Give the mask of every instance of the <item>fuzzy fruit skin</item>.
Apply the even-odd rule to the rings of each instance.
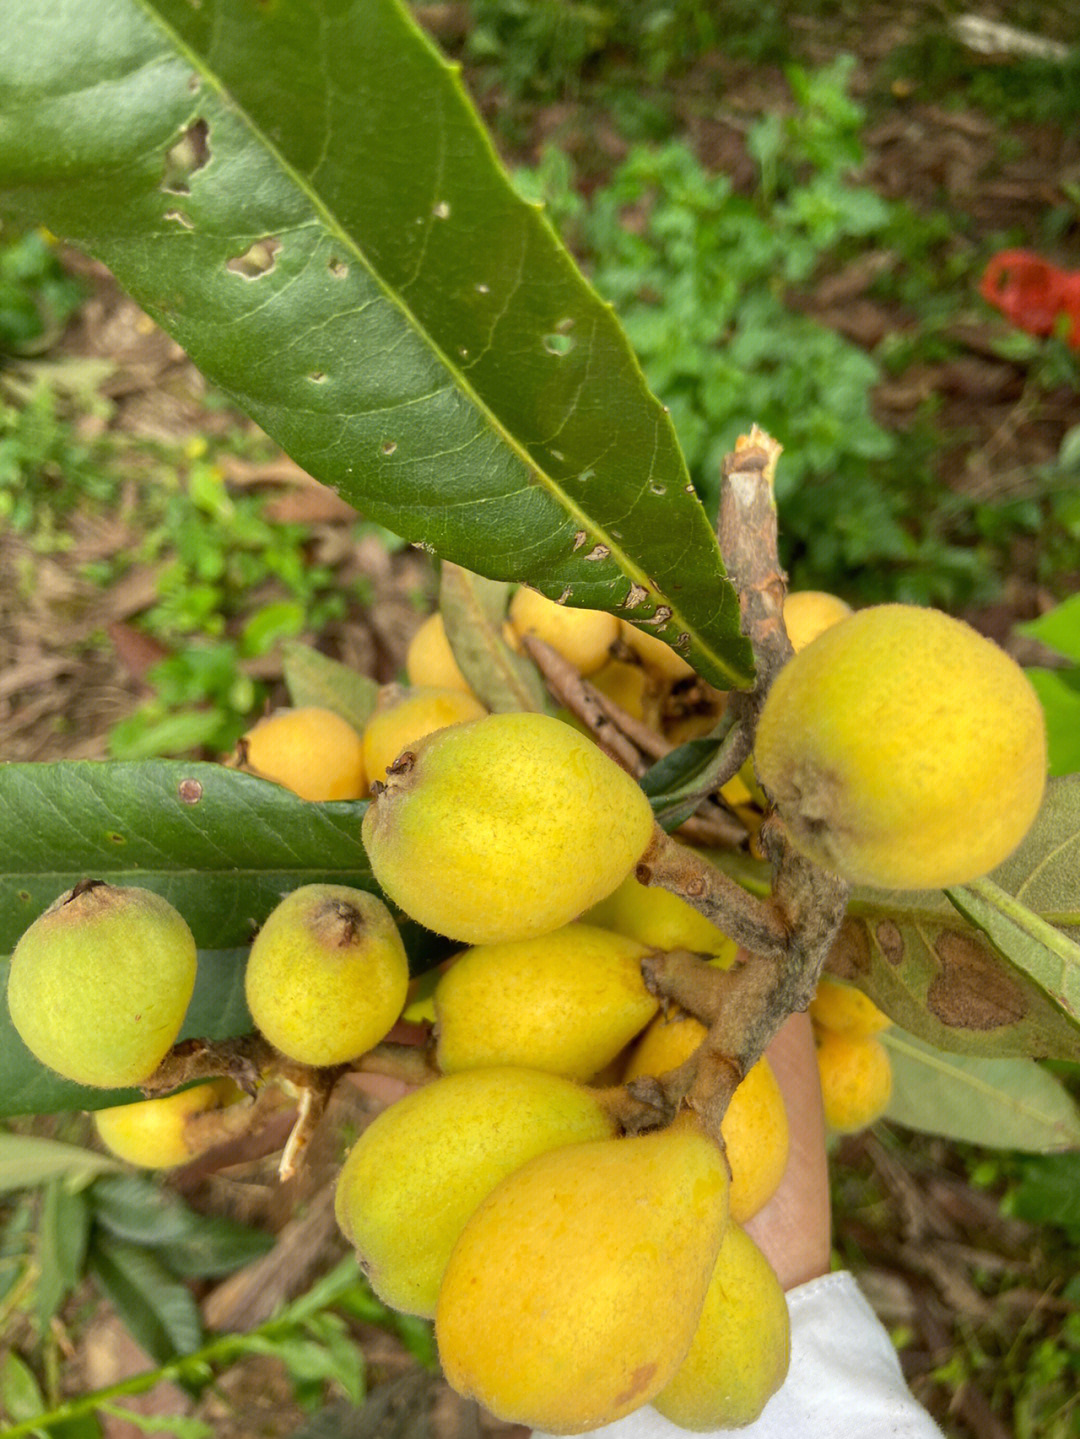
[[[870,998],[857,988],[822,976],[809,1009],[810,1016],[817,1026],[851,1037],[875,1035],[890,1027],[893,1022]]]
[[[165,900],[148,889],[95,884],[84,890],[64,893],[25,932],[12,955],[8,984],[8,1003],[12,1022],[26,1045],[40,1061],[60,1075],[85,1085],[106,1088],[138,1086],[154,1072],[176,1039],[193,991],[197,966],[195,941],[183,917]]]
[[[497,1184],[535,1156],[556,1147],[615,1136],[614,1122],[590,1090],[557,1076],[519,1068],[499,1067],[444,1077],[406,1096],[376,1116],[350,1151],[338,1181],[334,1204],[340,1228],[355,1248],[376,1295],[396,1310],[433,1318],[445,1268],[458,1237],[478,1205]]]
[[[396,686],[391,689],[386,703],[376,710],[363,733],[363,753],[366,772],[371,781],[385,781],[387,769],[404,749],[413,745],[423,737],[441,728],[482,717],[488,712],[474,695],[452,688],[419,688],[399,692]]]
[[[253,1018],[266,1039],[285,1055],[307,1065],[328,1066],[353,1060],[384,1038],[404,1008],[408,985],[408,961],[402,940],[388,908],[375,895],[345,886],[307,885],[289,894],[271,913],[252,944],[245,973],[245,994]]]
[[[781,670],[765,701],[755,739],[755,763],[762,785],[772,796],[794,846],[814,862],[854,883],[887,888],[936,888],[965,882],[989,872],[1010,855],[1030,827],[1042,801],[1046,775],[1046,732],[1041,705],[1023,671],[1009,656],[964,623],[934,610],[885,604],[857,612],[823,632]]]
[[[888,1053],[877,1037],[841,1035],[825,1029],[815,1029],[816,1053],[826,1124],[837,1133],[852,1133],[869,1126],[884,1113],[892,1093],[892,1068]]]
[[[785,1379],[790,1361],[790,1321],[786,1299],[776,1275],[762,1252],[736,1223],[730,1224],[724,1239],[690,1350],[672,1380],[653,1401],[653,1407],[678,1427],[697,1432],[740,1428],[754,1421]]]
[[[585,924],[575,923],[534,939],[476,947],[463,953],[441,978],[435,992],[438,1064],[445,1074],[503,1064],[522,1065],[579,1080],[589,1079],[618,1054],[655,1014],[658,1002],[646,989],[639,964],[647,948],[631,938]]]
[[[522,586],[512,597],[509,608],[509,622],[517,638],[531,633],[550,645],[583,675],[591,674],[600,668],[609,657],[610,648],[619,636],[619,620],[608,612],[576,608],[556,603],[534,590]]]
[[[360,735],[344,718],[333,711],[317,707],[302,707],[280,711],[259,722],[243,737],[247,765],[255,774],[280,784],[308,801],[327,801],[357,799],[366,794],[368,785],[363,760]]]
[[[730,1210],[732,1221],[742,1224],[760,1210],[776,1192],[786,1169],[790,1145],[790,1131],[782,1093],[768,1060],[763,1057],[754,1064],[734,1092],[720,1127],[731,1171]],[[700,1022],[685,1014],[674,1017],[658,1015],[632,1050],[622,1077],[623,1084],[641,1075],[661,1075],[683,1064],[696,1050],[708,1032]]]
[[[643,852],[654,830],[651,808],[639,785],[592,743],[563,722],[538,713],[504,713],[439,731],[419,741],[366,810],[361,831],[374,876],[385,893],[405,912],[434,931],[471,945],[534,937],[561,927],[617,887]]]
[[[587,1142],[552,1151],[533,1159],[497,1186],[472,1215],[452,1253],[439,1295],[435,1332],[446,1378],[459,1393],[475,1397],[498,1417],[556,1434],[580,1433],[612,1421],[650,1401],[672,1377],[689,1348],[727,1222],[727,1169],[721,1154],[686,1115],[666,1130],[644,1136]]]
[[[201,1150],[187,1131],[186,1122],[192,1116],[221,1108],[241,1099],[241,1090],[229,1079],[215,1079],[166,1096],[98,1110],[94,1114],[95,1127],[102,1142],[111,1153],[129,1163],[143,1168],[166,1169],[187,1163]]]

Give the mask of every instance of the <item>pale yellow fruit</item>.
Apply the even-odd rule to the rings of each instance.
[[[669,950],[684,949],[713,957],[725,968],[734,958],[737,946],[729,937],[680,897],[656,886],[642,886],[631,873],[612,894],[588,911],[586,920],[638,940],[650,949]]]
[[[794,591],[785,596],[783,615],[786,630],[793,648],[797,654],[818,635],[852,613],[851,607],[840,598],[826,592],[812,591]]]
[[[435,612],[424,621],[414,635],[407,649],[405,661],[406,673],[411,686],[457,690],[472,696],[472,689],[461,671],[448,639],[443,618],[439,612]]]
[[[351,724],[334,711],[317,707],[303,707],[279,712],[260,721],[246,734],[242,743],[246,766],[257,775],[282,785],[306,800],[315,801],[348,800],[362,797],[367,791],[367,778],[363,762],[360,736]]]
[[[849,1036],[818,1028],[815,1033],[817,1059],[826,1124],[839,1133],[854,1132],[869,1126],[884,1113],[892,1093],[892,1070],[889,1054],[875,1036]]]
[[[102,1142],[111,1153],[131,1164],[145,1168],[164,1169],[185,1164],[202,1152],[206,1145],[205,1139],[187,1125],[190,1118],[240,1101],[243,1093],[232,1080],[214,1079],[165,1096],[97,1110],[94,1115],[95,1126]]]
[[[689,663],[664,641],[622,620],[620,631],[621,637],[640,659],[644,665],[670,684],[691,676],[695,673]]]
[[[727,1170],[719,1151],[686,1115],[668,1129],[645,1136],[587,1142],[553,1150],[528,1162],[495,1188],[472,1215],[450,1257],[436,1308],[436,1336],[446,1378],[459,1393],[475,1397],[498,1417],[558,1434],[580,1433],[612,1421],[648,1402],[669,1382],[689,1349],[727,1221]]]
[[[610,648],[619,636],[619,620],[610,613],[561,605],[524,586],[514,593],[509,606],[509,621],[518,638],[531,634],[546,642],[569,662],[581,675],[590,675],[601,667],[609,657]]]
[[[384,781],[388,767],[396,760],[399,754],[425,736],[448,726],[480,718],[488,712],[474,695],[454,689],[420,688],[402,691],[395,685],[386,697],[387,703],[373,714],[363,734],[363,754],[366,771],[371,781]]]
[[[653,832],[652,808],[636,782],[588,740],[563,722],[538,713],[505,713],[435,732],[411,748],[411,757],[389,773],[385,789],[369,804],[361,831],[374,876],[385,893],[410,916],[435,931],[471,944],[528,938],[557,929],[616,888],[642,854]]]
[[[405,1097],[382,1112],[362,1134],[348,1156],[338,1182],[335,1205],[339,1226],[353,1245],[375,1293],[396,1310],[432,1317],[449,1255],[469,1217],[494,1186],[535,1156],[559,1146],[614,1136],[615,1124],[590,1090],[557,1076],[519,1068],[499,1067],[444,1077]]]
[[[389,910],[376,896],[350,887],[318,884],[298,887],[272,911],[252,944],[245,973],[245,994],[254,1022],[267,1040],[288,1057],[312,1066],[328,1066],[356,1059],[384,1037],[402,1012],[408,989],[408,962],[402,940]]]
[[[740,1428],[753,1422],[785,1380],[790,1360],[790,1321],[786,1299],[776,1275],[762,1252],[734,1221],[726,1232],[690,1350],[672,1380],[653,1401],[653,1407],[678,1427],[700,1433]]]
[[[195,941],[183,917],[163,898],[147,889],[92,883],[62,894],[25,932],[12,954],[8,982],[8,1003],[11,1021],[25,1044],[41,1062],[64,1077],[86,1085],[106,1088],[138,1086],[155,1071],[178,1036],[194,988],[197,962]]]
[[[639,963],[647,948],[631,938],[581,923],[572,923],[556,931],[535,938],[476,947],[462,954],[437,984],[435,998],[438,1066],[447,1073],[502,1064],[522,1065],[581,1080],[590,1078],[619,1053],[655,1014],[658,1002],[644,986]]]
[[[815,996],[809,1007],[811,1018],[821,1027],[852,1037],[874,1035],[890,1027],[892,1020],[879,1009],[869,997],[853,986],[822,976],[819,982]]]
[[[794,846],[810,859],[854,883],[890,888],[933,888],[963,883],[986,873],[1007,858],[1029,829],[1040,806],[1046,778],[1046,736],[1042,709],[1030,682],[1015,661],[967,625],[936,611],[897,604],[859,611],[823,632],[782,669],[766,697],[755,740],[755,762],[762,785],[772,796]]]
[[[732,1219],[741,1224],[757,1213],[776,1192],[785,1171],[789,1152],[790,1132],[782,1092],[767,1059],[761,1058],[753,1065],[732,1096],[721,1127],[731,1173],[730,1206]],[[623,1083],[643,1075],[660,1076],[688,1061],[707,1034],[704,1025],[689,1016],[678,1014],[674,1017],[657,1015],[633,1049],[623,1075]]]

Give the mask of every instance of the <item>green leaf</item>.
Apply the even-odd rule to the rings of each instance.
[[[1076,967],[1062,955],[1046,962],[1021,932],[999,940],[1013,962],[1003,959],[972,924],[963,921],[944,891],[877,891],[859,888],[853,895],[848,915],[827,967],[862,987],[897,1023],[937,1049],[991,1056],[1028,1056],[1080,1060],[1080,999]],[[1035,824],[1017,851],[989,879],[1035,917],[1040,925],[1053,926],[1068,954],[1080,939],[1080,774],[1051,781]]]
[[[674,830],[696,811],[704,794],[715,787],[712,781],[718,752],[724,737],[705,736],[682,744],[653,764],[642,778],[642,788],[650,800],[657,822],[668,832]]]
[[[1080,772],[1080,670],[1061,671],[1048,669],[1028,668],[1026,673],[1041,702],[1046,719],[1048,747],[1049,774],[1057,776]]]
[[[115,1401],[101,1405],[102,1412],[133,1426],[145,1434],[163,1434],[169,1439],[211,1439],[218,1431],[206,1421],[181,1415],[152,1415],[130,1409]]]
[[[135,1339],[158,1364],[165,1364],[180,1355],[195,1352],[202,1343],[202,1327],[197,1304],[188,1288],[176,1280],[156,1257],[137,1247],[96,1230],[88,1254],[88,1269]]]
[[[180,1239],[159,1246],[161,1257],[179,1278],[213,1278],[226,1276],[268,1253],[275,1246],[273,1237],[221,1215],[196,1215],[197,1222],[190,1233]]]
[[[80,0],[8,0],[0,59],[0,208],[25,222],[42,223],[105,262],[149,314],[312,475],[332,485],[365,515],[481,575],[529,583],[576,606],[610,608],[656,630],[722,689],[749,683],[753,662],[710,524],[692,489],[669,417],[651,394],[615,315],[587,285],[540,212],[514,192],[457,78],[396,0],[343,0],[330,12],[317,0],[254,6],[247,0],[112,0],[104,16]]]
[[[363,731],[374,710],[379,688],[375,681],[297,641],[290,641],[282,646],[284,675],[292,705],[296,707],[315,706],[331,710],[343,717],[359,732]]]
[[[45,1407],[42,1392],[32,1371],[23,1359],[12,1349],[8,1349],[0,1358],[0,1405],[6,1418],[15,1423],[29,1420],[42,1413]]]
[[[255,930],[285,892],[308,882],[340,882],[375,889],[359,833],[365,802],[307,803],[282,787],[216,764],[162,760],[141,762],[63,762],[55,764],[10,764],[0,767],[0,950],[10,950],[27,926],[57,895],[88,875],[114,883],[143,885],[162,894],[184,914],[200,946],[218,949],[249,944]]]
[[[1080,665],[1080,593],[1070,597],[1054,608],[1035,620],[1015,626],[1018,633],[1035,639]]]
[[[225,1275],[267,1252],[274,1244],[273,1237],[221,1216],[205,1216],[190,1208],[179,1196],[143,1174],[104,1177],[91,1190],[95,1219],[113,1236],[153,1250],[177,1277],[188,1278]]]
[[[1008,1195],[1005,1202],[1008,1213],[1039,1224],[1052,1224],[1080,1233],[1080,1152],[1043,1156],[1025,1160],[1022,1165],[1021,1178],[1015,1190]]]
[[[6,1193],[63,1178],[77,1184],[84,1184],[95,1175],[119,1170],[122,1166],[112,1158],[74,1145],[35,1136],[0,1133],[0,1193]]]
[[[1073,1148],[1080,1145],[1080,1112],[1061,1083],[1033,1060],[1010,1058],[999,1059],[944,1053],[899,1030],[891,1029],[880,1036],[892,1059],[894,1086],[886,1117],[908,1127],[960,1141],[991,1147],[1037,1152]]]
[[[945,892],[950,901],[962,915],[987,936],[997,953],[1011,966],[1036,984],[1042,993],[1063,1010],[1076,1016],[1080,1004],[1080,945],[1027,908],[1023,903],[997,886],[987,877]]]
[[[82,1275],[90,1228],[90,1210],[85,1192],[75,1191],[59,1180],[53,1180],[45,1188],[38,1232],[37,1255],[39,1274],[35,1298],[36,1315],[39,1334],[45,1334],[53,1317],[59,1310],[65,1298],[75,1287]]]
[[[188,1236],[197,1217],[180,1199],[145,1174],[121,1174],[104,1178],[94,1185],[92,1192],[94,1218],[104,1229],[117,1238],[146,1248],[156,1248]]]
[[[478,698],[493,712],[518,711],[548,711],[550,707],[544,684],[531,661],[513,652],[503,637],[509,585],[480,576],[451,563],[444,563],[441,568],[439,602],[448,641],[463,675]]]

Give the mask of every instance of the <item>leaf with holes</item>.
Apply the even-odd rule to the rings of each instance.
[[[753,661],[710,525],[693,491],[669,416],[651,393],[615,314],[589,287],[538,208],[516,195],[457,77],[396,0],[301,0],[259,6],[244,0],[114,0],[103,11],[81,0],[7,0],[0,60],[0,209],[24,223],[40,223],[101,259],[156,321],[305,468],[375,520],[474,571],[501,580],[524,580],[577,606],[610,608],[659,633],[723,689],[749,683]]]

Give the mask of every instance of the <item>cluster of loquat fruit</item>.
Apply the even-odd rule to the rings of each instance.
[[[638,784],[573,724],[539,713],[487,714],[461,674],[438,616],[421,627],[407,657],[408,686],[389,689],[362,734],[329,709],[286,710],[254,726],[242,746],[247,767],[313,801],[372,795],[362,832],[374,878],[401,912],[463,946],[419,999],[394,917],[382,899],[347,886],[305,885],[282,899],[253,941],[246,969],[247,1004],[263,1037],[291,1062],[320,1069],[353,1063],[381,1042],[402,1015],[432,1014],[435,1079],[381,1113],[350,1150],[337,1185],[337,1216],[377,1294],[395,1309],[432,1318],[447,1379],[502,1418],[558,1433],[583,1433],[650,1403],[680,1427],[702,1430],[749,1424],[784,1380],[790,1352],[787,1307],[776,1275],[742,1226],[775,1194],[787,1163],[789,1136],[781,1092],[765,1057],[747,1071],[724,1117],[722,1150],[685,1108],[666,1129],[624,1135],[604,1094],[610,1087],[677,1069],[699,1048],[706,1030],[693,1016],[659,1008],[642,977],[641,960],[655,950],[690,950],[720,968],[735,960],[734,943],[680,897],[638,884],[633,872],[654,831],[652,809]],[[784,615],[796,654],[769,690],[756,735],[754,767],[724,793],[744,813],[766,792],[799,852],[854,882],[887,887],[940,887],[982,874],[1010,852],[1030,825],[1042,795],[1045,755],[1041,713],[1020,669],[966,626],[933,612],[888,605],[854,614],[833,596],[789,595]],[[85,1085],[142,1085],[176,1041],[195,979],[195,945],[181,915],[151,891],[87,883],[61,897],[24,935],[13,956],[8,997],[13,1023],[41,1062]],[[522,588],[509,606],[509,640],[537,634],[625,710],[676,742],[713,724],[724,698],[707,692],[674,650],[605,613],[566,609]],[[889,1101],[889,1059],[875,1034],[889,1022],[861,992],[824,979],[811,1008],[828,1124],[845,1132],[873,1121]],[[131,1161],[168,1168],[197,1152],[206,1114],[251,1103],[229,1080],[214,1080],[165,1097],[97,1112],[102,1141]],[[930,669],[961,697],[930,714],[912,695]]]

